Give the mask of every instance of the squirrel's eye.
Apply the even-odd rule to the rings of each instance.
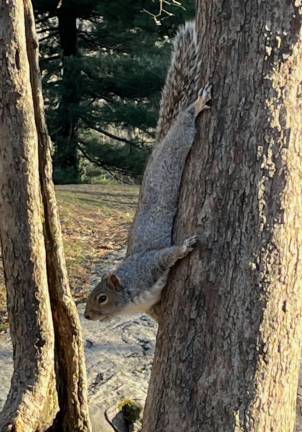
[[[97,300],[99,304],[103,304],[106,303],[107,299],[107,295],[103,294],[99,296]]]

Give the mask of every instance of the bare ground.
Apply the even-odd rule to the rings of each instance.
[[[142,315],[119,317],[107,323],[91,322],[83,318],[84,301],[91,287],[104,271],[116,264],[124,255],[129,226],[133,218],[138,195],[138,187],[132,186],[75,185],[57,187],[57,196],[64,240],[64,245],[69,276],[73,293],[78,305],[83,331],[88,377],[90,406],[94,432],[100,431],[107,432],[113,431],[110,421],[114,423],[115,429],[124,432],[128,431],[118,414],[121,401],[129,399],[143,407],[151,370],[157,329],[156,323],[148,316]],[[8,391],[12,372],[12,350],[9,335],[7,331],[7,320],[4,281],[1,267],[0,272],[0,315],[1,319],[0,336],[0,410],[3,405]],[[140,430],[140,422],[133,430]]]

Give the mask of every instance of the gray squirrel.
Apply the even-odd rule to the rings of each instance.
[[[173,224],[177,209],[178,199],[182,175],[187,157],[193,143],[196,129],[195,120],[199,113],[210,107],[206,104],[211,100],[211,87],[208,83],[200,93],[198,89],[199,65],[198,61],[196,36],[194,24],[190,22],[181,27],[176,35],[171,63],[162,94],[160,112],[156,136],[157,145],[155,146],[147,164],[140,192],[139,202],[134,221],[130,230],[126,258],[112,271],[104,275],[102,279],[92,291],[88,297],[84,316],[91,320],[105,320],[117,314],[126,313],[145,312],[158,319],[157,306],[160,300],[162,290],[166,283],[170,269],[179,260],[187,256],[194,248],[198,240],[197,236],[188,237],[181,245],[172,245],[172,236]]]

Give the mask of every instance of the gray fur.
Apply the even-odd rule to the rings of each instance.
[[[105,275],[102,280],[94,289],[90,295],[86,304],[85,317],[94,320],[103,320],[120,313],[148,312],[150,308],[160,300],[161,291],[165,285],[168,276],[169,270],[177,261],[190,253],[197,241],[197,237],[193,236],[185,241],[182,246],[174,246],[158,250],[153,250],[129,256],[113,271],[114,276],[119,282],[118,286],[114,287],[110,285],[110,279],[111,275]],[[98,303],[98,299],[101,294],[108,296],[108,300],[103,305]]]
[[[200,66],[201,62],[198,60],[197,37],[196,39],[195,23],[193,22],[187,22],[184,26],[180,27],[174,41],[174,48],[172,54],[170,66],[162,93],[156,139],[158,143],[164,138],[179,113],[182,112],[196,100],[199,88]]]
[[[145,171],[139,198],[139,202],[135,218],[129,233],[127,255],[153,249],[158,249],[170,246],[172,242],[172,228],[177,209],[179,191],[183,169],[189,152],[194,141],[195,129],[195,114],[194,103],[198,96],[198,84],[200,64],[197,59],[197,41],[194,22],[188,22],[180,28],[175,38],[171,62],[162,93],[159,118],[157,128],[157,142],[150,157]]]
[[[119,313],[146,312],[158,319],[157,305],[160,300],[161,292],[166,283],[170,268],[179,260],[191,252],[197,241],[197,236],[191,237],[179,246],[172,246],[172,230],[177,208],[180,185],[183,171],[187,157],[193,143],[195,134],[195,117],[203,110],[207,108],[206,104],[210,99],[211,88],[208,84],[199,98],[197,85],[199,66],[197,60],[196,37],[194,24],[188,23],[178,33],[174,47],[174,52],[162,96],[160,115],[157,131],[158,144],[154,148],[145,171],[136,215],[129,235],[126,259],[110,274],[105,276],[88,297],[85,313],[86,318],[103,320]]]
[[[165,138],[155,147],[145,171],[138,207],[135,218],[129,234],[127,255],[138,253],[148,250],[155,249],[159,249],[170,246],[172,242],[172,227],[177,208],[179,190],[182,174],[186,159],[191,148],[195,134],[195,109],[192,105],[184,112],[180,113]]]

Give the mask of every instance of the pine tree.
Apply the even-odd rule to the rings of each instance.
[[[122,2],[117,1],[105,2],[78,0],[64,0],[60,6],[57,1],[43,0],[35,0],[35,6],[38,25],[40,29],[41,63],[44,73],[44,92],[46,100],[49,128],[55,147],[55,178],[57,182],[80,181],[80,159],[84,158],[104,168],[118,173],[139,177],[144,169],[144,164],[154,137],[160,94],[170,56],[171,40],[179,24],[193,15],[193,0],[187,0],[181,5],[170,5],[168,13],[162,12],[161,17],[156,18],[160,2],[126,0]]]

